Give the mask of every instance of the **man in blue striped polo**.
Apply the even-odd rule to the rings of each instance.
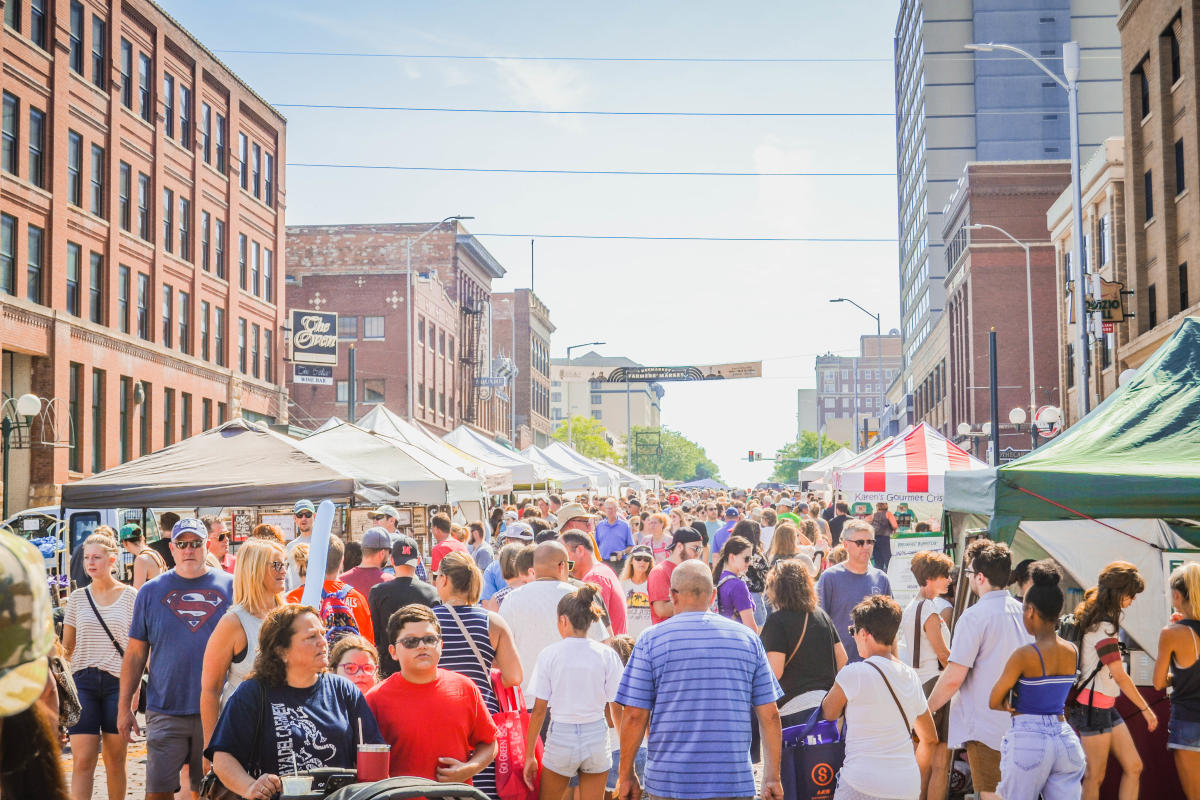
[[[711,572],[702,562],[693,560],[682,563],[671,573],[671,592],[676,614],[645,631],[638,639],[624,673],[615,702],[625,705],[620,732],[619,800],[638,800],[644,793],[634,774],[634,758],[649,726],[648,757],[645,773],[645,796],[653,800],[715,800],[719,798],[753,798],[757,794],[749,752],[751,741],[751,709],[759,722],[763,748],[762,800],[783,800],[780,778],[781,728],[776,701],[783,693],[771,670],[761,640],[744,625],[708,612],[715,595]]]

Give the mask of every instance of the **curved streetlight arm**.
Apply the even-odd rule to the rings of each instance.
[[[1002,234],[1019,246],[1027,250],[1029,249],[1029,245],[1019,240],[1010,233],[1002,228],[994,225],[983,223],[974,223],[967,226],[968,230],[975,230],[988,229],[993,230]]]
[[[865,313],[879,323],[881,318],[879,314],[872,313],[851,299],[849,298],[842,297],[840,298],[835,298],[830,300],[831,303],[845,302],[849,303]]]
[[[1032,62],[1047,75],[1065,90],[1069,90],[1067,82],[1052,71],[1041,61],[1028,52],[1018,47],[1009,44],[989,42],[983,44],[975,43],[964,45],[965,49],[983,52],[994,50],[1001,50],[1016,53]]]

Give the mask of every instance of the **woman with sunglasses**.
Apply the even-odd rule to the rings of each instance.
[[[651,624],[648,588],[648,577],[656,562],[649,545],[643,544],[633,548],[620,576],[622,588],[625,594],[627,612],[626,633],[635,638]],[[652,518],[663,515],[655,514]]]
[[[220,712],[233,692],[246,678],[254,666],[258,650],[260,629],[264,620],[271,611],[283,605],[287,566],[284,548],[271,539],[250,539],[241,546],[233,577],[233,604],[215,627],[205,649],[201,681],[201,719],[206,744],[211,738]]]
[[[330,669],[336,674],[341,675],[356,685],[364,695],[377,684],[379,671],[379,659],[378,652],[373,644],[361,636],[351,635],[340,638],[329,654]]]
[[[651,549],[655,563],[660,563],[666,559],[671,542],[672,533],[668,532],[668,527],[673,524],[666,515],[660,512],[649,515],[645,521],[644,528],[645,534],[641,537],[640,544]],[[672,515],[678,515],[680,522],[679,527],[684,527],[681,512],[672,511]]]

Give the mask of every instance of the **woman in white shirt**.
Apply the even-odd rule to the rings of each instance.
[[[938,742],[933,720],[916,671],[894,658],[892,651],[903,614],[899,606],[890,596],[872,595],[852,608],[850,630],[863,661],[848,664],[838,673],[833,686],[823,703],[823,717],[835,721],[845,712],[846,721],[845,759],[833,800],[918,800],[921,794],[921,774],[930,764],[933,746]],[[913,732],[920,738],[915,754],[912,739]]]

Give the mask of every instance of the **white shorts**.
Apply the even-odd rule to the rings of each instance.
[[[608,726],[603,718],[592,723],[580,724],[563,723],[552,719],[544,747],[542,766],[561,776],[573,776],[581,772],[586,774],[607,773],[612,766],[612,757],[608,741]]]

